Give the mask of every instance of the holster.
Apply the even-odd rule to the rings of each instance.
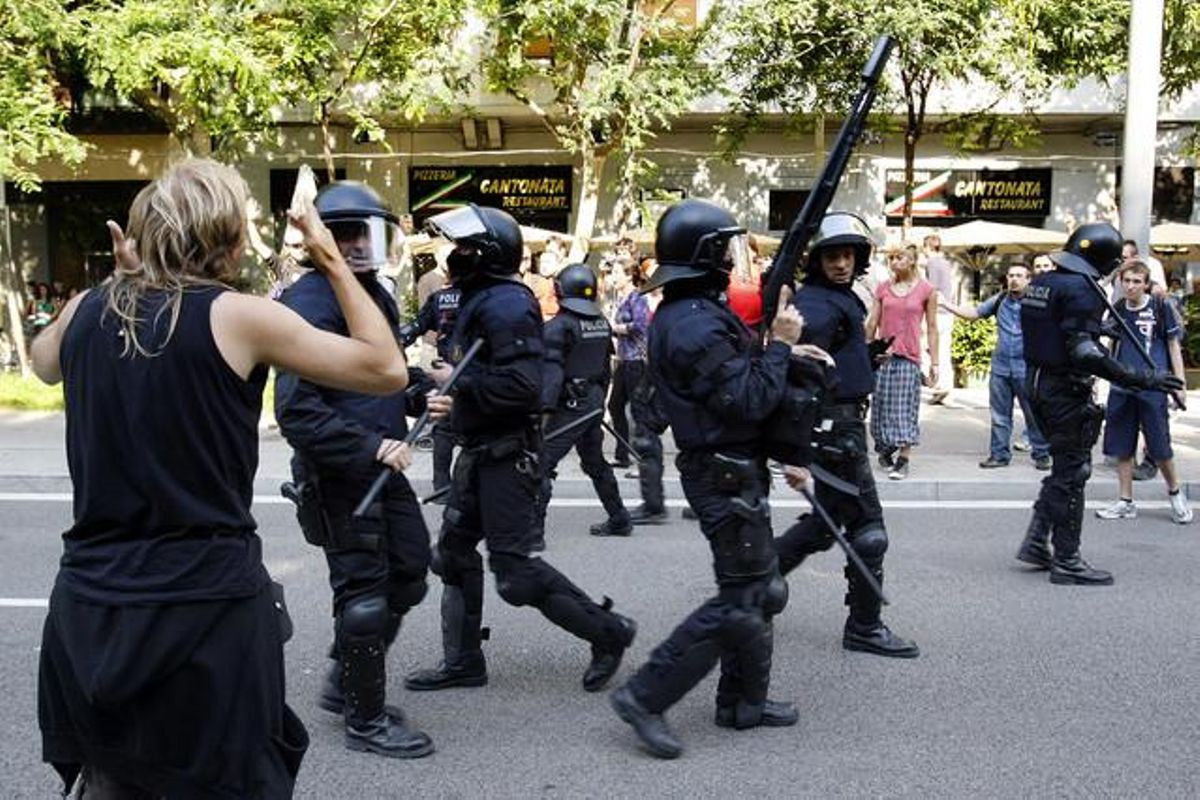
[[[280,486],[281,495],[295,504],[297,520],[305,540],[310,544],[320,547],[328,547],[334,538],[333,526],[323,505],[318,480],[313,474],[300,482],[285,482]]]
[[[718,492],[731,498],[733,514],[713,532],[710,539],[714,555],[714,567],[719,584],[738,583],[759,578],[770,573],[775,563],[775,555],[770,529],[770,508],[766,496],[763,464],[756,460],[735,458],[717,453],[712,455],[709,464],[710,475]]]
[[[823,463],[835,465],[848,463],[853,461],[865,453],[864,421],[866,410],[866,401],[856,404],[847,403],[825,406],[820,413],[821,421],[814,427],[813,440],[814,459]]]

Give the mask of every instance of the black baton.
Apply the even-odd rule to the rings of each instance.
[[[643,459],[639,456],[631,443],[617,432],[613,426],[606,420],[602,420],[601,425],[620,445],[626,448],[633,459],[639,466],[643,463]]]
[[[353,512],[353,516],[357,518],[363,517],[382,489],[393,472],[391,468],[385,466]],[[455,367],[444,385],[433,394],[448,394],[464,370],[484,344],[484,339],[481,337],[476,339]],[[411,446],[420,436],[430,419],[430,413],[427,407],[416,421],[403,440],[404,444]]]
[[[808,488],[804,486],[799,490],[829,528],[835,540],[839,545],[873,591],[884,605],[891,605],[878,581],[846,539],[840,529]]]

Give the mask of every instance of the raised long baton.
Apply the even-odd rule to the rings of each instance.
[[[1140,342],[1128,323],[1115,307],[1102,287],[1094,280],[1089,279],[1089,283],[1100,298],[1113,319],[1119,324],[1120,329],[1125,335],[1129,343],[1138,354],[1149,369],[1153,371],[1158,371],[1158,367]],[[1186,410],[1186,404],[1176,397],[1175,393],[1167,392],[1173,403],[1181,410]]]
[[[643,459],[638,455],[635,449],[627,439],[619,434],[611,424],[606,420],[602,420],[600,425],[621,445],[626,448],[633,459],[639,466],[643,463]]]
[[[433,394],[448,394],[466,367],[477,354],[485,342],[481,336],[475,340],[459,362],[455,366],[445,384],[439,389]],[[374,501],[393,472],[391,468],[385,466],[353,512],[354,517],[361,519]],[[413,445],[423,432],[430,419],[430,413],[427,407],[416,421],[403,440],[403,444]]]
[[[801,493],[820,516],[831,532],[836,541],[873,591],[884,605],[890,605],[889,601],[885,595],[880,584],[872,573],[846,539],[838,526],[834,522],[824,508],[817,500],[810,490],[806,486],[801,488]]]
[[[597,408],[587,414],[561,426],[543,436],[543,443],[551,440],[583,425],[603,413],[603,408]],[[428,495],[419,501],[424,505],[435,501],[449,494],[452,486],[446,485]]]

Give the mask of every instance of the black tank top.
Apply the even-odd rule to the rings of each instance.
[[[267,579],[250,507],[258,458],[257,430],[267,370],[260,364],[244,382],[219,353],[210,326],[210,305],[225,290],[217,286],[186,289],[174,333],[166,340],[170,317],[166,292],[150,292],[141,302],[139,340],[153,355],[122,355],[124,336],[116,316],[105,312],[108,291],[102,286],[83,298],[63,337],[60,359],[65,380],[67,458],[74,487],[74,526],[65,533],[59,579],[71,592],[101,603],[151,603],[236,598],[256,594]]]

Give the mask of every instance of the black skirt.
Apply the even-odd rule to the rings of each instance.
[[[294,781],[309,740],[304,726],[285,702],[281,618],[267,583],[256,596],[229,600],[150,605],[103,605],[82,601],[59,584],[53,590],[44,627],[39,679],[39,719],[43,740],[43,760],[53,765],[69,788],[85,763],[157,795],[173,798],[284,798],[292,796]]]

